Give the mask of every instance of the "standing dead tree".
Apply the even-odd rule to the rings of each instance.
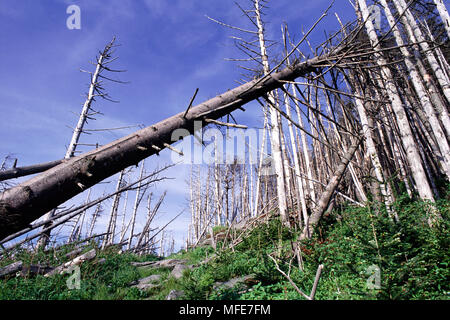
[[[103,75],[104,71],[117,72],[121,70],[114,70],[109,67],[109,63],[117,59],[112,56],[114,52],[115,42],[115,36],[99,54],[96,60],[96,68],[94,72],[82,71],[90,74],[91,78],[88,92],[79,117],[77,125],[74,129],[72,137],[64,158],[65,160],[69,159],[75,155],[81,134],[84,132],[84,128],[89,119],[95,119],[94,116],[100,112],[94,110],[92,106],[93,103],[96,99],[96,97],[100,97],[106,100],[113,101],[105,91],[103,87],[103,79],[110,81],[123,83],[120,81],[109,78]],[[43,234],[38,243],[38,248],[45,248],[50,237],[50,232]],[[46,216],[47,219],[55,215],[56,209],[52,209]],[[41,166],[40,169],[44,169]]]

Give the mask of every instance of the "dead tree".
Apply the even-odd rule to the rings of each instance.
[[[95,100],[96,97],[100,97],[104,99],[112,101],[102,87],[102,78],[110,81],[119,82],[121,81],[111,79],[104,76],[101,72],[108,71],[116,71],[109,68],[107,65],[116,59],[112,57],[112,51],[114,47],[115,38],[113,38],[111,42],[106,45],[103,51],[100,52],[96,62],[96,68],[94,73],[88,72],[91,76],[89,91],[87,95],[77,124],[75,128],[64,158],[65,160],[69,159],[75,155],[76,149],[79,143],[80,136],[82,133],[85,125],[89,119],[94,119],[93,116],[99,113],[92,108],[92,104]],[[50,233],[45,233],[40,239],[36,248],[45,248],[50,237]],[[46,216],[46,219],[51,218],[56,213],[56,209],[52,209]]]
[[[102,249],[106,248],[107,245],[109,245],[113,244],[115,236],[115,234],[119,204],[121,193],[116,193],[116,194],[113,199],[113,202],[111,207],[109,223],[108,222],[107,234],[104,240],[102,245]],[[124,175],[124,169],[120,173],[117,181],[116,192],[122,188],[123,179]]]

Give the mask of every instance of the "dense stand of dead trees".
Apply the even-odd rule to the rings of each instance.
[[[159,241],[150,233],[152,220],[164,197],[151,209],[151,196],[147,198],[147,221],[141,233],[135,234],[136,211],[144,197],[143,164],[138,182],[132,185],[137,190],[132,215],[128,223],[122,218],[122,229],[118,230],[119,202],[125,196],[124,213],[128,196],[123,181],[127,168],[166,148],[182,154],[170,144],[191,133],[198,137],[202,132],[195,133],[194,121],[226,128],[224,134],[233,129],[243,130],[246,126],[230,123],[229,114],[255,99],[261,106],[264,117],[262,140],[257,145],[246,143],[246,156],[258,155],[247,164],[238,162],[193,166],[190,178],[190,207],[192,220],[186,245],[194,245],[211,233],[211,227],[219,225],[228,226],[275,212],[280,215],[284,225],[298,227],[305,237],[310,237],[325,211],[346,203],[362,206],[372,199],[383,205],[394,222],[400,218],[392,205],[401,191],[431,202],[439,198],[439,183],[450,178],[450,120],[449,116],[450,92],[449,41],[450,31],[448,13],[442,0],[426,1],[382,0],[371,3],[365,0],[354,0],[356,21],[345,24],[335,15],[342,28],[314,49],[307,37],[329,12],[329,7],[299,42],[294,43],[287,26],[281,28],[282,59],[274,64],[271,46],[276,43],[267,39],[263,20],[264,0],[251,0],[249,9],[239,8],[254,28],[245,29],[211,18],[215,22],[241,34],[233,37],[237,47],[246,57],[228,60],[250,63],[242,67],[248,78],[243,84],[201,104],[192,107],[195,94],[187,109],[172,117],[95,150],[73,157],[73,151],[65,160],[30,180],[3,192],[0,196],[0,239],[10,240],[15,235],[30,231],[30,223],[69,199],[110,176],[120,172],[110,211],[108,229],[102,246],[125,243],[128,250],[132,249],[132,240],[136,238],[135,252],[146,252]],[[87,204],[77,209],[78,218],[71,232],[71,238],[79,239]],[[378,6],[383,14],[382,28],[378,31],[370,4]],[[98,201],[92,220],[88,236],[92,236],[92,226],[102,210]],[[436,211],[430,208],[429,223],[431,228],[438,217]],[[164,240],[163,232],[159,240],[162,253]],[[54,210],[52,219],[64,217]],[[216,120],[226,116],[226,121]],[[221,157],[216,149],[215,157]],[[104,64],[99,60],[100,69]]]
[[[305,237],[310,236],[324,212],[344,203],[362,206],[370,199],[383,203],[389,216],[396,222],[399,218],[392,205],[398,195],[404,191],[432,202],[439,198],[438,183],[449,179],[450,151],[449,147],[450,127],[448,112],[450,100],[447,93],[449,86],[449,21],[447,9],[440,0],[426,2],[398,0],[370,2],[358,0],[353,3],[358,21],[344,25],[336,13],[341,29],[315,50],[308,44],[313,55],[320,56],[332,52],[347,40],[353,41],[332,59],[316,64],[316,70],[295,81],[283,81],[283,86],[267,95],[261,103],[264,114],[264,128],[267,132],[257,146],[260,160],[256,163],[198,166],[191,175],[190,194],[192,217],[188,243],[196,244],[199,237],[210,236],[202,230],[217,225],[226,225],[272,211],[279,213],[287,225],[298,225]],[[241,66],[246,72],[267,74],[271,70],[265,38],[261,12],[264,1],[252,0],[249,10],[238,7],[255,28],[250,30],[230,25],[217,19],[209,18],[214,22],[245,35],[232,36],[245,58],[227,59],[231,61],[252,61],[254,66]],[[283,64],[287,67],[293,59],[289,53],[293,50],[303,59],[309,54],[301,52],[299,45],[292,42],[287,26],[282,26]],[[371,4],[379,6],[383,18],[382,30],[376,30]],[[274,166],[272,176],[263,175],[265,158]],[[429,226],[437,217],[434,210],[430,209]],[[265,149],[265,139],[270,139],[270,151]],[[230,211],[239,215],[230,217]],[[250,155],[252,146],[245,151]]]

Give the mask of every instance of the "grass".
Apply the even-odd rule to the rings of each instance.
[[[449,247],[449,224],[450,202],[448,198],[438,201],[435,207],[442,218],[434,228],[429,228],[426,222],[430,212],[430,204],[420,201],[413,201],[406,196],[398,198],[394,206],[401,222],[395,224],[384,211],[375,211],[379,206],[375,205],[362,208],[350,206],[336,210],[326,217],[312,239],[301,241],[303,269],[299,268],[291,248],[292,242],[298,240],[299,233],[285,228],[276,217],[256,228],[236,247],[216,252],[210,247],[202,247],[170,255],[170,259],[186,259],[187,263],[200,266],[185,272],[183,277],[177,280],[170,276],[170,270],[166,268],[134,267],[131,262],[156,260],[156,256],[138,256],[131,254],[119,254],[113,250],[100,251],[95,260],[84,263],[81,267],[81,290],[69,290],[66,284],[69,274],[46,278],[42,276],[28,277],[12,277],[0,281],[0,299],[71,299],[118,300],[165,299],[171,290],[184,290],[184,299],[201,299],[222,300],[233,299],[250,300],[259,299],[266,300],[303,299],[292,286],[276,269],[273,262],[267,255],[271,254],[276,257],[281,269],[286,272],[303,292],[310,293],[318,264],[325,264],[316,295],[318,300],[389,299],[439,299],[448,300],[450,296]],[[54,251],[31,253],[23,249],[17,251],[15,259],[3,258],[0,262],[0,267],[21,259],[26,264],[46,264],[54,266],[66,261],[65,254],[73,250],[73,246],[67,245]],[[135,281],[153,274],[160,274],[162,286],[143,292],[129,285]],[[251,274],[254,278],[250,287],[215,288],[216,283]],[[367,285],[376,277],[375,270],[379,270],[379,287],[372,288]],[[97,245],[92,242],[84,248],[86,252]],[[199,263],[214,255],[207,263]],[[99,265],[98,261],[103,258],[105,262]],[[218,227],[216,231],[224,231]]]

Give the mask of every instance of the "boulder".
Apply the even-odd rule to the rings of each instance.
[[[138,267],[149,266],[147,267],[158,268],[172,268],[179,264],[183,264],[187,263],[187,260],[179,259],[168,259],[166,260],[155,261],[145,262],[132,262],[131,265]]]
[[[225,282],[216,282],[213,287],[214,291],[220,288],[226,289],[230,289],[235,287],[239,285],[241,285],[247,288],[251,285],[257,283],[258,281],[254,279],[254,275],[245,275],[247,276],[233,278]]]
[[[133,287],[135,287],[139,289],[140,290],[147,290],[153,288],[159,287],[160,285],[159,283],[161,279],[161,275],[155,274],[156,275],[151,275],[149,276],[138,280],[137,282],[133,283]]]
[[[180,279],[183,275],[184,270],[191,269],[195,266],[192,265],[178,264],[173,269],[171,273],[171,277],[172,276],[176,279]]]
[[[176,300],[183,296],[184,295],[184,291],[171,290],[169,294],[167,295],[166,300]]]

